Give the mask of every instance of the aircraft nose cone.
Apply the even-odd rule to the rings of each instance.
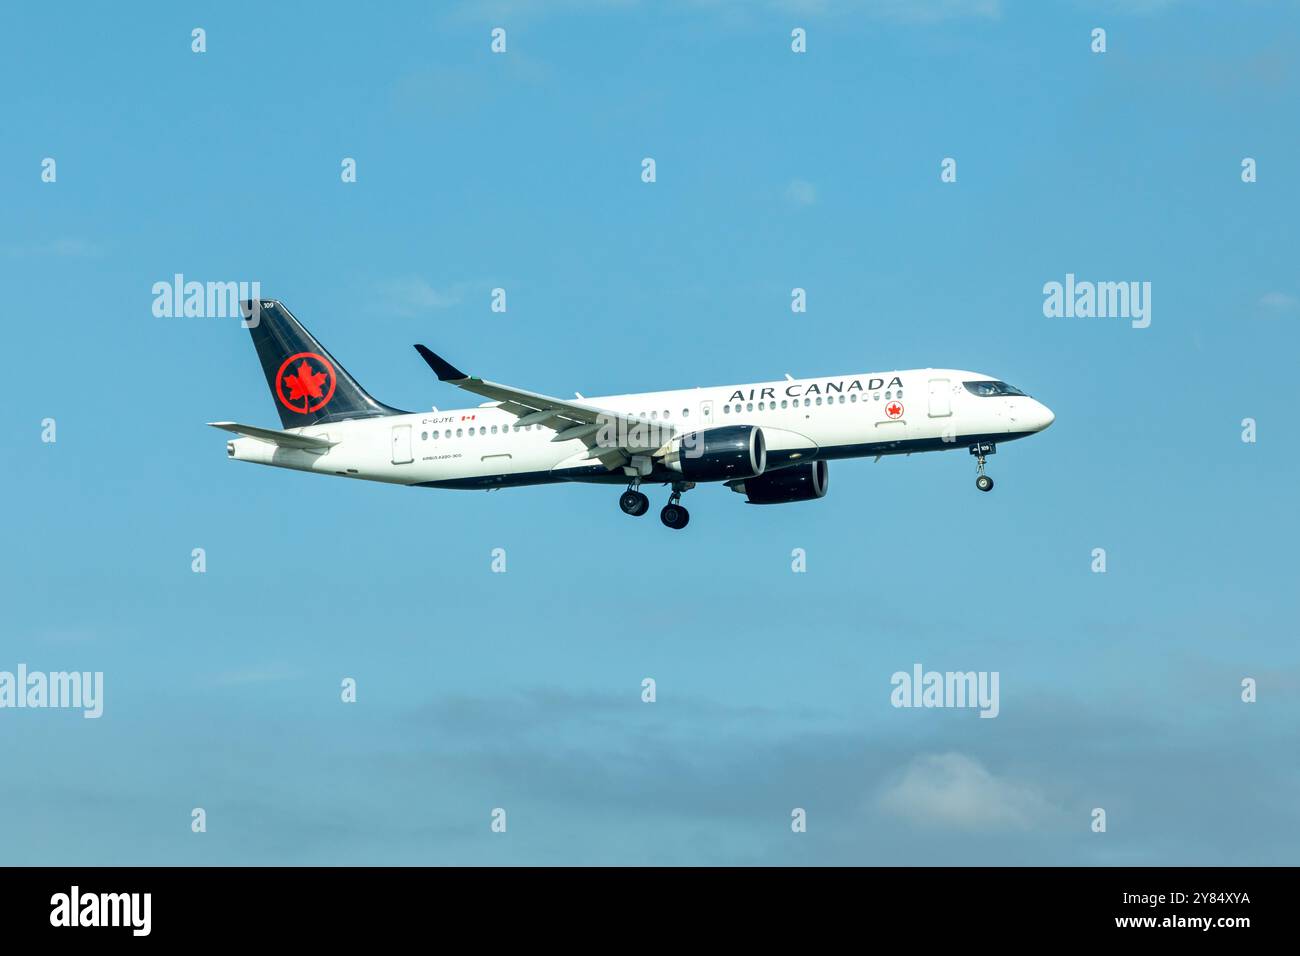
[[[1055,420],[1055,415],[1049,408],[1041,403],[1039,403],[1037,421],[1037,430],[1040,431],[1045,429],[1051,425]]]

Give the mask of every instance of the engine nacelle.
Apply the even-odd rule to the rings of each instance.
[[[749,503],[760,504],[776,504],[818,499],[825,496],[828,486],[828,464],[824,461],[818,460],[765,473],[760,476],[728,483],[732,490],[746,495]]]
[[[663,460],[665,467],[682,475],[684,479],[692,481],[712,481],[734,479],[746,479],[762,475],[766,467],[766,447],[761,428],[750,425],[733,425],[697,431],[674,437]]]

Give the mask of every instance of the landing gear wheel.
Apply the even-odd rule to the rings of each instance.
[[[971,447],[970,452],[977,457],[977,471],[978,475],[976,483],[978,489],[982,492],[990,492],[994,485],[993,479],[985,475],[986,454],[991,454],[995,452],[995,446],[991,444],[978,444]]]
[[[650,504],[648,497],[641,492],[629,489],[620,496],[619,505],[623,512],[632,516],[642,516],[649,510]]]
[[[661,511],[661,520],[666,526],[675,530],[685,528],[689,520],[689,511],[678,504],[669,502]]]

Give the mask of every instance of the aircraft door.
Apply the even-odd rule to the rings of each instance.
[[[929,417],[946,417],[952,415],[951,404],[951,384],[950,379],[942,378],[929,380],[929,386],[928,411]]]
[[[413,461],[412,450],[412,425],[401,425],[392,427],[392,464],[399,464],[409,463]]]

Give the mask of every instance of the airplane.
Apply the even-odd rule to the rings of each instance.
[[[240,305],[283,425],[280,430],[224,421],[207,424],[240,436],[226,443],[230,459],[323,474],[427,488],[487,489],[565,482],[626,485],[618,503],[625,514],[641,517],[651,508],[641,485],[668,485],[671,493],[660,514],[663,525],[680,531],[690,519],[680,497],[699,483],[720,482],[755,504],[780,504],[820,499],[828,490],[828,461],[966,448],[977,461],[977,489],[990,492],[994,480],[985,473],[986,459],[1002,443],[1036,434],[1054,423],[1050,408],[1004,381],[980,373],[950,369],[913,369],[774,381],[573,399],[548,396],[466,374],[421,344],[414,347],[440,381],[488,400],[474,407],[409,413],[373,399],[278,300],[248,300]]]

